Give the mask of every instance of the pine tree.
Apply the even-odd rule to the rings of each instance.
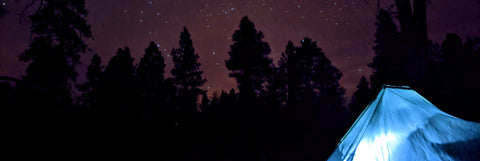
[[[87,82],[84,83],[77,86],[78,90],[82,92],[81,96],[77,99],[82,110],[89,109],[96,107],[97,105],[98,90],[103,72],[103,68],[104,68],[101,64],[102,62],[100,57],[98,54],[94,54],[91,60],[91,64],[88,66],[86,75],[87,77]]]
[[[400,26],[400,42],[401,48],[397,48],[401,51],[403,58],[400,63],[402,70],[401,77],[399,79],[399,84],[408,85],[422,92],[425,85],[430,82],[424,82],[427,68],[428,47],[431,43],[427,35],[427,0],[413,0],[413,6],[411,5],[411,1],[405,0],[396,0],[397,16]]]
[[[264,85],[271,69],[270,69],[272,60],[268,56],[271,50],[268,44],[262,41],[264,37],[263,33],[256,30],[254,24],[246,17],[242,17],[239,28],[233,35],[232,39],[235,43],[230,46],[229,56],[231,57],[226,62],[226,67],[231,71],[230,76],[236,79],[240,93],[240,103],[255,103],[257,98],[264,89]]]
[[[284,88],[284,92],[285,90],[288,95],[286,99],[286,104],[287,102],[288,107],[293,108],[295,107],[297,103],[299,103],[300,98],[298,96],[298,89],[296,84],[299,84],[299,80],[301,73],[299,73],[297,69],[300,66],[296,65],[298,64],[298,58],[296,54],[297,49],[291,41],[288,41],[285,51],[282,55],[279,64],[280,74],[283,76],[284,80],[284,85],[280,88]]]
[[[319,147],[334,147],[335,142],[330,141],[336,139],[343,131],[331,131],[327,134],[321,132],[330,129],[337,129],[344,126],[341,121],[345,118],[344,100],[343,96],[345,91],[338,82],[342,74],[331,62],[325,55],[321,49],[309,38],[304,38],[301,42],[301,46],[295,47],[292,42],[288,42],[285,51],[282,55],[278,64],[278,74],[282,76],[279,81],[279,87],[281,91],[287,91],[287,107],[289,120],[284,120],[293,126],[283,127],[288,129],[289,133],[284,135],[289,136],[293,140],[287,140],[287,144],[296,150],[301,151],[311,159],[318,159],[322,157],[323,153],[318,151],[327,151],[328,148],[323,149]],[[300,158],[305,156],[294,156]],[[283,121],[279,118],[278,121]]]
[[[202,112],[206,112],[210,109],[208,109],[210,103],[210,99],[208,97],[206,92],[205,91],[202,95],[202,99],[201,101],[200,108]]]
[[[133,115],[137,113],[136,108],[139,97],[138,82],[135,78],[134,73],[135,67],[133,64],[134,58],[131,57],[129,48],[125,46],[125,50],[120,48],[117,52],[116,55],[111,58],[105,70],[103,78],[101,82],[99,94],[100,94],[98,104],[99,102],[100,112],[108,114],[122,114],[129,113]]]
[[[403,71],[404,59],[401,53],[400,41],[399,37],[400,35],[394,22],[391,16],[392,12],[381,9],[377,16],[377,21],[375,24],[377,27],[375,35],[375,45],[373,48],[375,52],[375,56],[372,62],[367,65],[372,69],[373,73],[370,77],[372,88],[372,93],[378,93],[384,84],[405,85],[406,79]]]
[[[352,114],[352,119],[355,120],[363,111],[366,107],[372,100],[371,89],[370,89],[368,80],[363,76],[362,76],[357,86],[357,90],[353,93],[352,97],[348,106],[349,109]]]
[[[474,47],[480,45],[480,41],[467,40],[464,45],[461,38],[456,34],[447,34],[446,38],[441,45],[441,50],[443,59],[443,63],[441,66],[441,70],[443,73],[442,79],[437,81],[443,81],[442,86],[440,104],[443,109],[452,114],[465,119],[478,121],[478,113],[476,109],[479,105],[473,101],[480,96],[477,91],[480,89],[479,80],[480,82],[480,69],[479,71],[480,63],[478,56],[474,53],[480,51]]]
[[[199,56],[195,51],[191,38],[190,34],[185,26],[181,33],[179,42],[180,46],[179,48],[172,50],[172,59],[174,63],[174,68],[170,71],[174,79],[175,83],[179,89],[179,95],[187,96],[186,100],[181,99],[187,102],[191,105],[195,105],[196,103],[197,96],[204,92],[199,87],[203,85],[206,81],[206,79],[202,78],[203,71],[199,69],[201,64],[198,61]]]
[[[218,113],[219,111],[220,101],[219,101],[220,99],[218,94],[216,90],[212,95],[212,97],[209,104],[210,110],[211,108],[210,112],[214,112]]]
[[[219,101],[221,105],[225,108],[229,108],[231,107],[230,105],[234,102],[231,102],[230,98],[229,100],[229,95],[226,91],[222,90],[220,96]]]
[[[172,59],[174,63],[174,67],[171,71],[173,78],[178,89],[178,96],[181,101],[179,105],[179,115],[181,123],[187,121],[187,119],[190,119],[188,115],[192,115],[193,113],[198,111],[197,106],[197,97],[206,91],[199,88],[206,82],[206,79],[202,78],[203,71],[200,70],[200,64],[198,61],[199,56],[195,51],[191,37],[186,27],[184,27],[180,35],[180,39],[179,43],[180,47],[172,50]]]
[[[145,53],[137,67],[136,74],[141,86],[140,88],[143,102],[143,108],[142,112],[143,117],[147,123],[154,119],[153,117],[159,117],[161,110],[160,108],[166,108],[159,106],[164,106],[165,104],[166,95],[163,88],[165,67],[165,61],[162,55],[157,46],[154,42],[150,42],[149,46],[145,49]]]
[[[332,65],[330,60],[325,55],[319,47],[310,38],[306,38],[301,41],[301,46],[296,49],[297,62],[295,62],[299,75],[299,84],[294,85],[297,90],[297,94],[300,90],[299,94],[302,101],[310,102],[315,104],[319,103],[330,107],[343,108],[343,95],[345,91],[338,82],[342,76],[342,73],[337,68]]]
[[[31,32],[33,39],[28,49],[20,55],[20,60],[26,62],[31,61],[27,69],[27,73],[24,79],[28,82],[33,85],[47,90],[51,96],[55,97],[59,110],[68,110],[73,104],[71,97],[71,84],[75,82],[78,73],[74,69],[79,62],[80,54],[86,51],[87,45],[83,42],[82,38],[92,38],[90,28],[86,20],[87,13],[84,0],[73,1],[65,0],[45,0],[38,4],[39,8],[34,14],[29,17],[31,24]]]
[[[165,128],[170,129],[178,125],[178,119],[177,114],[179,106],[181,100],[179,98],[177,94],[179,89],[177,87],[173,78],[166,78],[164,82],[164,88],[166,96],[165,101],[165,105],[166,105],[161,112],[163,117],[159,118],[160,122],[159,123],[163,125]]]
[[[165,61],[162,55],[161,51],[159,51],[157,46],[154,42],[150,42],[149,46],[145,49],[145,53],[137,67],[136,74],[137,76],[144,86],[144,94],[148,98],[156,98],[160,95],[159,93],[161,89],[164,79],[165,66]]]

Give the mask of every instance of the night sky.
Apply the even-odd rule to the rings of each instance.
[[[341,85],[347,89],[347,96],[350,96],[361,76],[369,76],[372,72],[366,65],[372,60],[375,28],[377,0],[312,0],[308,1],[290,0],[133,0],[87,0],[88,22],[91,26],[94,39],[90,40],[85,40],[93,51],[82,55],[82,65],[76,66],[80,76],[78,81],[83,82],[86,68],[94,52],[102,57],[104,65],[116,53],[117,49],[125,46],[129,47],[137,64],[150,41],[156,41],[167,63],[166,76],[169,77],[172,64],[170,53],[172,48],[177,48],[180,34],[183,26],[187,27],[192,36],[195,48],[200,57],[201,68],[207,81],[203,88],[211,92],[236,88],[236,81],[229,77],[225,62],[228,58],[228,52],[232,43],[231,37],[238,26],[242,17],[247,16],[254,23],[257,30],[261,30],[265,36],[264,41],[268,43],[272,50],[270,56],[276,64],[289,39],[297,46],[304,37],[310,37],[322,48],[326,55],[343,74]],[[428,35],[431,40],[440,43],[445,38],[445,34],[455,32],[462,37],[480,35],[480,5],[477,0],[431,0],[427,12]],[[19,23],[18,14],[30,0],[0,0],[0,5],[4,5],[8,13],[0,22],[0,75],[19,77],[24,76],[27,63],[18,62],[18,55],[28,47],[29,42],[29,30],[30,24],[26,22]],[[394,3],[394,0],[381,0],[381,6],[385,8]],[[32,7],[30,13],[34,11],[36,7]]]

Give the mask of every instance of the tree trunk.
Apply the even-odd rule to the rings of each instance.
[[[398,14],[398,18],[400,22],[401,36],[401,42],[404,47],[402,52],[404,53],[403,68],[404,74],[406,77],[406,83],[411,86],[418,89],[422,87],[422,82],[426,71],[425,67],[426,63],[426,56],[428,39],[427,35],[426,18],[426,0],[414,0],[413,13],[412,11],[412,7],[409,0],[395,0]]]

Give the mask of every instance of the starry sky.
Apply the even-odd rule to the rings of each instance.
[[[229,77],[225,62],[228,58],[228,52],[232,43],[231,37],[238,26],[242,17],[247,16],[255,25],[256,29],[262,31],[265,36],[264,41],[268,43],[272,50],[270,56],[276,63],[289,40],[298,46],[304,37],[310,37],[322,48],[326,55],[343,74],[340,84],[347,89],[347,98],[352,94],[361,76],[370,76],[371,70],[366,66],[373,59],[373,50],[377,4],[377,0],[86,0],[87,9],[89,13],[87,19],[92,31],[94,39],[85,39],[92,51],[81,55],[83,64],[76,67],[80,75],[78,82],[84,81],[85,70],[93,54],[97,53],[102,57],[104,65],[116,53],[117,49],[125,46],[129,46],[136,63],[138,63],[150,41],[154,41],[157,45],[166,59],[167,68],[166,76],[170,75],[172,64],[170,53],[172,48],[177,48],[181,29],[185,26],[189,29],[205,77],[208,82],[202,87],[211,93],[215,91],[226,90],[237,87],[235,80]],[[443,41],[445,34],[455,32],[462,37],[480,35],[480,3],[476,0],[431,0],[428,6],[427,20],[429,38],[435,42]],[[27,63],[18,62],[18,55],[27,48],[30,41],[29,32],[30,23],[24,21],[20,23],[18,14],[30,0],[0,0],[0,4],[7,10],[7,14],[0,22],[0,75],[19,77],[24,76]],[[380,0],[380,6],[384,8],[394,4],[394,0]]]

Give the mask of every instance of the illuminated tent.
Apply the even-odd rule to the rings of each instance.
[[[473,122],[463,120],[448,114],[440,110],[423,97],[413,90],[405,86],[398,87],[390,86],[384,86],[376,98],[362,113],[342,139],[333,153],[328,160],[330,161],[345,160],[349,161],[358,160],[365,161],[380,160],[401,161],[422,160],[480,160],[480,124]]]

